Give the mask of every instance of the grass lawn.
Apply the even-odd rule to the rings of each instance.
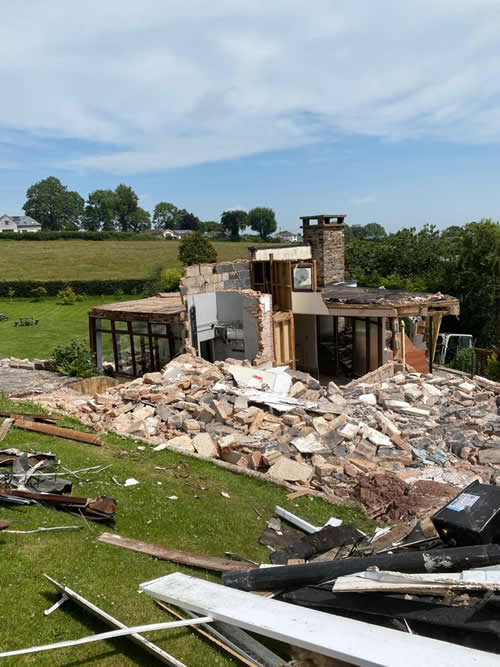
[[[71,306],[58,305],[56,297],[48,297],[40,302],[34,302],[29,299],[0,299],[0,312],[8,316],[9,321],[0,321],[0,358],[11,356],[22,358],[48,358],[55,345],[65,343],[75,339],[88,341],[88,325],[87,312],[97,304],[110,303],[131,298],[133,297],[116,297],[111,295],[103,297],[87,297]],[[40,320],[38,325],[23,327],[15,327],[14,322],[21,317],[33,317]]]
[[[171,547],[224,557],[224,551],[233,551],[252,559],[268,562],[269,552],[257,540],[278,503],[319,525],[332,515],[357,522],[361,529],[371,526],[357,509],[329,505],[321,500],[304,498],[289,502],[284,488],[222,470],[213,465],[169,452],[139,451],[133,441],[110,435],[104,437],[106,445],[101,448],[11,429],[1,447],[14,447],[53,452],[64,466],[72,470],[102,464],[112,467],[95,475],[88,473],[74,481],[73,495],[90,497],[109,495],[118,500],[115,533]],[[153,559],[147,556],[96,542],[96,536],[111,529],[52,509],[35,506],[0,506],[0,518],[14,520],[11,529],[28,530],[43,526],[83,525],[83,530],[30,535],[0,534],[0,548],[2,555],[2,593],[0,609],[0,651],[9,650],[76,638],[104,631],[108,628],[69,602],[46,618],[42,612],[58,599],[58,595],[43,577],[43,572],[68,586],[127,625],[172,620],[156,607],[149,597],[136,593],[139,583],[179,570],[193,575],[218,581],[218,575]],[[150,665],[152,660],[126,640],[122,639],[27,656],[8,663],[19,665]],[[186,628],[147,634],[149,638],[191,667],[235,664]],[[140,485],[124,488],[113,484],[112,475],[121,482],[130,477],[138,478]],[[13,405],[0,397],[0,410],[7,410]],[[64,423],[84,429],[73,420],[66,419]],[[263,518],[258,517],[252,505],[262,512]],[[229,493],[231,499],[223,498],[221,491]],[[35,406],[25,405],[29,412]],[[178,500],[168,500],[173,494]]]
[[[63,240],[42,242],[16,241],[0,241],[0,281],[15,280],[78,280],[101,279],[140,278],[149,275],[154,266],[160,264],[165,266],[181,268],[178,258],[179,241],[98,241]],[[222,261],[248,257],[248,243],[215,242],[218,260]]]

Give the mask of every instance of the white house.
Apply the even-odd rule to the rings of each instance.
[[[22,232],[41,232],[41,226],[42,225],[29,216],[16,216],[0,215],[0,233],[5,232],[21,233]]]
[[[295,233],[283,230],[283,231],[279,230],[281,231],[276,232],[273,236],[284,242],[291,243],[297,242],[298,240],[298,233]]]

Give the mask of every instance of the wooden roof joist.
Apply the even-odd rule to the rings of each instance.
[[[430,314],[453,315],[459,315],[459,300],[447,295],[377,288],[361,287],[351,287],[347,285],[331,285],[322,289],[322,296],[330,314],[342,316],[375,317],[383,317],[426,316]]]
[[[94,307],[89,313],[88,317],[102,319],[132,321],[147,321],[161,323],[179,321],[181,314],[185,313],[186,308],[179,293],[161,293],[153,297],[123,302],[118,302]]]

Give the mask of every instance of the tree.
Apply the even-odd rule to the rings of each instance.
[[[84,199],[75,191],[70,191],[56,178],[51,176],[34,184],[26,192],[26,202],[23,207],[26,214],[41,223],[42,231],[57,231],[77,229],[81,221],[84,211]]]
[[[346,224],[345,227],[345,237],[348,241],[356,239],[360,240],[364,239],[364,227],[358,224],[354,225],[350,225]]]
[[[262,207],[257,207],[248,212],[248,223],[251,228],[259,234],[262,240],[271,234],[276,231],[277,225],[274,211],[270,208]]]
[[[144,209],[138,206],[135,211],[130,214],[129,221],[129,230],[137,233],[145,231],[151,228],[151,221],[149,212]]]
[[[177,227],[179,210],[173,203],[167,202],[159,202],[155,207],[153,215],[153,226],[158,229],[176,229]]]
[[[448,283],[445,288],[461,299],[461,328],[477,337],[479,345],[486,347],[500,343],[500,223],[487,218],[478,222],[473,222],[466,225],[460,238],[460,242],[456,249],[456,256],[448,262],[446,276]]]
[[[133,215],[138,207],[138,196],[131,187],[120,183],[115,190],[116,204],[116,215],[118,224],[120,231],[125,232],[130,231],[132,219]]]
[[[89,194],[85,211],[85,216],[83,220],[83,225],[86,231],[106,231],[113,230],[115,226],[117,199],[115,192],[111,190],[97,190]]]
[[[178,222],[178,229],[198,231],[199,227],[200,221],[198,217],[193,214],[183,210],[179,211]]]
[[[212,263],[217,261],[217,254],[213,245],[198,232],[194,232],[191,234],[186,234],[182,239],[179,246],[178,256],[181,263],[185,266],[202,263]]]
[[[348,241],[355,239],[362,240],[377,240],[377,241],[385,239],[387,236],[386,232],[383,226],[378,223],[373,222],[363,226],[358,224],[354,225],[345,225],[345,236]]]
[[[200,221],[199,226],[199,231],[213,234],[219,231],[223,231],[222,224],[215,221]]]
[[[237,209],[233,210],[224,211],[221,216],[221,224],[226,234],[230,234],[232,241],[240,241],[240,230],[243,230],[248,224],[248,214],[242,210]]]
[[[387,235],[385,230],[383,226],[376,222],[372,222],[364,226],[364,239],[369,240],[380,240],[385,239]]]

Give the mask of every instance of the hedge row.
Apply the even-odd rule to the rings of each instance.
[[[75,280],[65,281],[0,281],[0,297],[8,297],[10,288],[15,291],[15,297],[23,297],[28,298],[32,297],[32,289],[42,287],[46,289],[48,296],[57,296],[58,291],[70,285],[77,294],[97,296],[102,295],[111,295],[120,292],[127,295],[139,295],[143,292],[147,279],[141,279],[92,280],[84,281]]]
[[[0,240],[29,241],[73,240],[96,241],[116,240],[117,241],[152,241],[165,240],[160,236],[156,236],[131,232],[123,232],[111,231],[93,232],[71,231],[40,231],[42,232],[30,233],[26,232],[22,233],[6,232],[0,233]]]

